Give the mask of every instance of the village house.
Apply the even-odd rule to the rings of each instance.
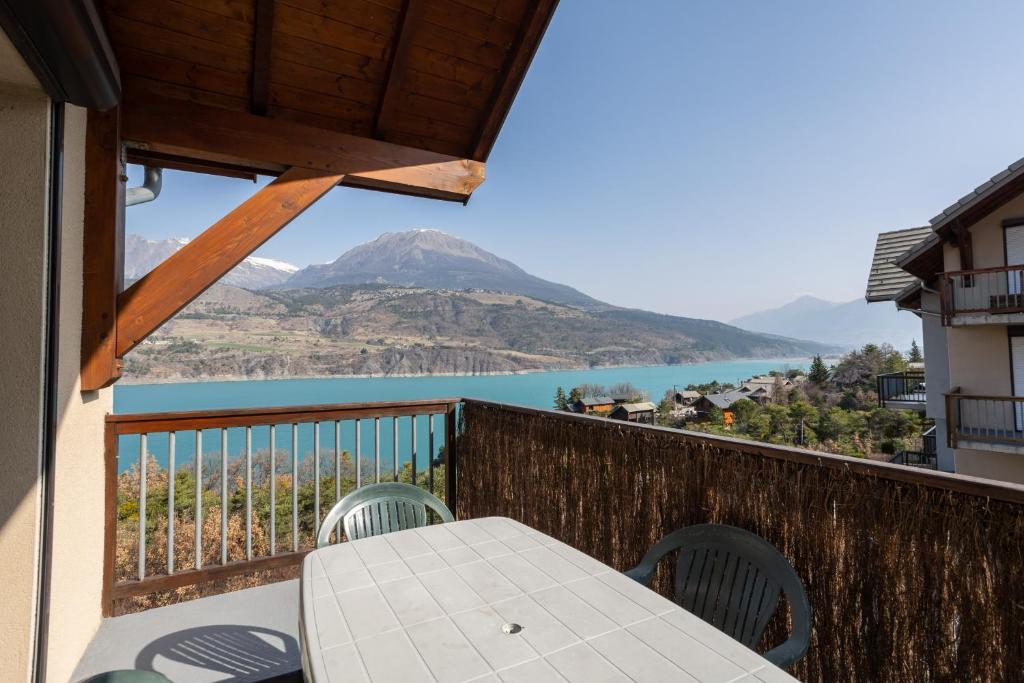
[[[571,404],[573,412],[591,415],[608,416],[612,411],[616,404],[614,398],[607,396],[601,396],[597,397],[585,397]]]
[[[618,405],[612,410],[610,415],[611,419],[619,420],[644,424],[654,424],[657,410],[657,406],[650,402],[641,402],[637,403],[623,403]]]

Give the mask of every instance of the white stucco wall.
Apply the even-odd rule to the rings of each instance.
[[[85,109],[66,106],[65,127],[62,223],[62,251],[58,385],[59,404],[53,514],[53,545],[50,604],[53,608],[49,623],[47,680],[66,682],[100,623],[104,532],[104,416],[112,410],[112,389],[81,393],[79,376],[82,302],[82,256],[83,242]]]
[[[33,653],[40,501],[40,465],[42,422],[42,366],[44,339],[45,261],[47,247],[49,102],[15,50],[0,31],[0,384],[0,511],[0,580],[0,681],[28,681]]]

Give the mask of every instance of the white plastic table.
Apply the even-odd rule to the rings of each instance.
[[[419,528],[335,545],[310,553],[304,560],[301,578],[300,633],[306,679],[318,683],[368,681],[526,681],[533,683],[548,681],[679,681],[768,683],[796,680],[759,655],[678,606],[587,555],[515,521],[504,518],[485,518]]]

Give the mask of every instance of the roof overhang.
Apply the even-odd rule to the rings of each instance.
[[[342,185],[465,203],[484,178],[484,165],[557,5],[557,0],[495,0],[458,6],[458,11],[431,0],[376,0],[373,4],[259,0],[234,4],[179,2],[175,0],[99,0],[111,45],[121,69],[123,94],[121,122],[131,161],[173,164],[175,168],[237,176],[255,173],[278,175],[291,166],[344,174]]]
[[[933,234],[928,226],[879,233],[868,279],[865,297],[868,302],[892,301],[894,295],[915,280],[915,276],[899,266],[899,259],[910,250],[916,249],[921,243],[929,240]]]

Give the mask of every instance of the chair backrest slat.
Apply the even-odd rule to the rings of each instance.
[[[351,540],[393,532],[426,525],[428,521],[427,508],[433,510],[444,523],[454,521],[454,517],[441,501],[424,490],[409,484],[390,482],[361,487],[346,496],[334,506],[321,523],[321,529],[317,539],[317,548],[330,544],[330,535],[340,520],[346,537]]]

